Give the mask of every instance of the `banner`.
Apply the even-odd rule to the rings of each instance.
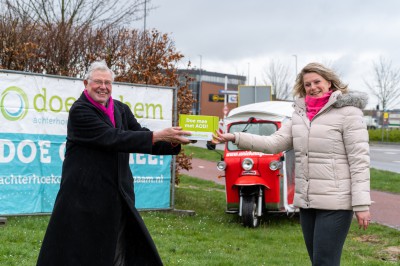
[[[64,159],[68,116],[68,112],[74,101],[79,98],[84,88],[83,81],[79,79],[21,73],[22,72],[0,71],[0,215],[38,213],[51,212],[60,185],[62,164]],[[135,183],[136,205],[137,209],[157,209],[170,207],[171,164],[172,156],[157,156],[142,154],[130,154],[130,163]],[[141,125],[153,130],[157,130],[172,126],[173,88],[140,86],[129,84],[115,83],[113,87],[113,98],[122,101],[128,105]]]

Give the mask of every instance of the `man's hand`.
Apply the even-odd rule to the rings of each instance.
[[[192,142],[185,136],[187,136],[191,135],[191,132],[185,131],[183,131],[181,127],[169,127],[171,128],[166,128],[162,130],[153,132],[153,142],[163,141],[170,142],[176,144],[187,144]]]

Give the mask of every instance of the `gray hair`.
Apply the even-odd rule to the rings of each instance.
[[[96,61],[92,62],[88,69],[88,70],[84,77],[84,80],[87,80],[91,78],[93,72],[96,71],[109,71],[111,75],[112,79],[111,81],[114,81],[115,75],[113,71],[108,67],[104,59],[100,61]]]

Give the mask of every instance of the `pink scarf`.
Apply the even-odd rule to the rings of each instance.
[[[86,89],[85,88],[84,93],[86,97],[94,106],[100,110],[106,115],[108,116],[112,123],[115,128],[114,110],[114,105],[112,97],[110,96],[107,107],[106,107],[95,101],[92,98],[88,93]]]
[[[329,100],[330,97],[333,92],[334,91],[329,91],[322,96],[318,98],[308,96],[307,94],[305,100],[305,101],[307,109],[307,115],[310,121],[311,121],[316,114],[322,109]]]

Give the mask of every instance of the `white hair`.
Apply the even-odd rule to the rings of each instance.
[[[112,81],[114,81],[115,75],[113,71],[108,67],[104,59],[100,61],[96,61],[92,62],[88,69],[88,70],[84,77],[84,80],[86,80],[90,79],[93,72],[96,71],[109,71],[112,77]]]

